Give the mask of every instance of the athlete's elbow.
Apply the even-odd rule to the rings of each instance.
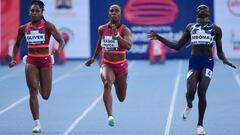
[[[125,49],[130,50],[131,48],[131,46],[129,46]]]
[[[179,51],[181,48],[177,46],[175,46],[171,47],[171,48],[177,51]]]
[[[125,45],[127,46],[125,48],[128,50],[130,50],[132,45],[133,44],[129,43]]]
[[[131,49],[131,46],[130,46],[126,49],[129,50]]]
[[[223,60],[224,58],[224,53],[220,52],[217,52],[217,55],[220,60]]]
[[[179,51],[181,49],[177,47],[177,48],[174,49],[177,51]]]

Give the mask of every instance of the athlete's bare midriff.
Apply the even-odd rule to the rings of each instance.
[[[28,50],[30,54],[49,54],[49,48],[29,48]]]
[[[105,52],[103,55],[104,58],[110,61],[116,62],[117,61],[121,61],[125,59],[126,59],[126,54],[117,54],[109,53]]]
[[[191,55],[200,56],[211,56],[212,54],[212,49],[213,48],[202,45],[194,45],[193,47],[192,45],[192,50]]]

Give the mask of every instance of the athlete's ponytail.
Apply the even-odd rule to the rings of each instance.
[[[46,21],[44,17],[45,16],[42,16],[42,20]]]

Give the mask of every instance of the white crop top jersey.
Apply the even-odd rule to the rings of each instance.
[[[196,23],[191,26],[191,44],[194,45],[202,45],[210,47],[213,47],[215,40],[214,41],[215,34],[213,29],[214,25],[213,23],[209,23],[206,25],[202,25],[198,23]]]

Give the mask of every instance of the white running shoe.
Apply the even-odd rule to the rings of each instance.
[[[197,126],[197,134],[200,135],[205,135],[206,134],[204,130],[203,126]]]
[[[114,126],[114,120],[113,116],[109,116],[108,119],[108,125],[112,127]]]
[[[182,118],[185,122],[186,121],[188,116],[192,109],[193,108],[189,108],[186,104],[186,106],[182,114]]]
[[[35,133],[41,133],[42,130],[40,125],[37,124],[33,127],[32,132]]]

